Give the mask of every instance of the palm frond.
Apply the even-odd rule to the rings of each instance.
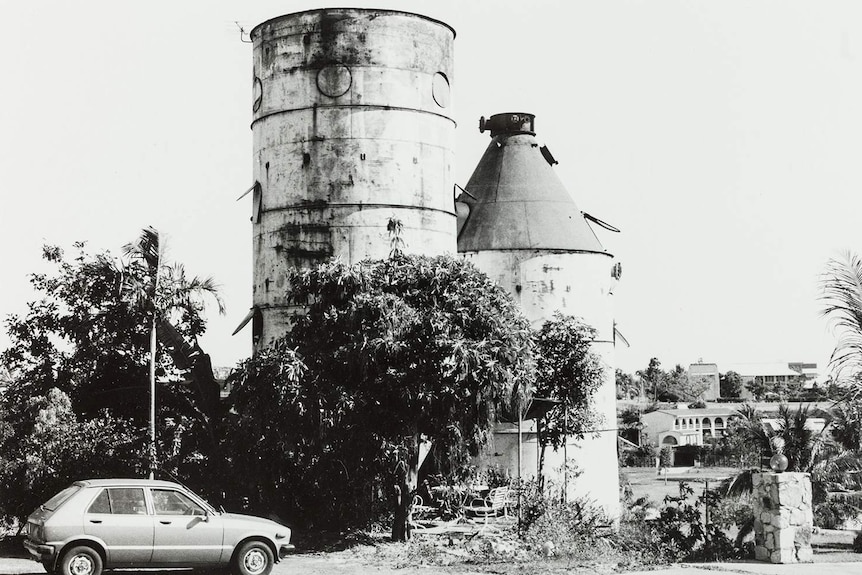
[[[144,261],[151,272],[157,270],[161,257],[161,249],[159,233],[156,229],[150,226],[143,229],[140,236],[137,241],[126,244],[123,248],[123,253],[128,257],[135,259],[140,259]]]
[[[862,371],[862,260],[855,254],[844,252],[840,257],[831,259],[827,262],[826,269],[820,280],[822,294],[819,298],[824,305],[822,313],[828,320],[831,328],[837,337],[837,342],[830,361],[830,366],[839,378]]]
[[[194,303],[201,300],[203,296],[209,296],[216,302],[220,315],[225,314],[225,306],[221,294],[221,286],[211,277],[202,278],[197,276],[187,279],[184,264],[177,263],[166,270],[167,279],[161,284],[170,286],[170,291],[162,296],[167,300],[162,304],[166,309],[177,308],[192,308]]]
[[[753,492],[753,474],[761,471],[755,468],[751,468],[743,470],[736,474],[722,481],[718,490],[723,496],[736,498],[744,496]]]

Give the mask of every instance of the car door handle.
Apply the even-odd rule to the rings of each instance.
[[[168,525],[172,523],[172,521],[166,520],[160,520],[159,522],[164,525]]]
[[[91,519],[90,522],[96,524],[101,524],[103,520]]]

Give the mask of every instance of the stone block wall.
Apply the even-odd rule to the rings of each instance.
[[[766,472],[753,474],[753,496],[755,543],[755,556],[757,560],[782,563],[811,562],[812,558],[811,537],[813,526],[812,493],[810,479],[807,473],[777,473]]]

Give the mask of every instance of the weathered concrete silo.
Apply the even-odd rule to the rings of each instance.
[[[552,168],[555,161],[546,148],[540,148],[535,137],[533,115],[520,113],[496,114],[480,124],[480,130],[490,130],[492,140],[459,199],[459,218],[458,250],[500,285],[510,292],[537,329],[557,311],[579,317],[598,331],[592,349],[604,360],[605,382],[594,398],[594,406],[605,419],[596,436],[572,444],[567,450],[569,460],[576,463],[582,475],[568,482],[569,494],[587,496],[601,505],[613,516],[619,515],[615,380],[614,367],[614,321],[611,293],[619,274],[612,257],[604,248]],[[513,430],[502,426],[495,436],[495,448],[487,463],[517,471]],[[535,433],[529,434],[522,448],[521,475],[535,475]],[[553,453],[548,449],[545,465],[546,473],[557,473],[557,479],[562,480],[563,450]]]
[[[332,8],[289,14],[264,22],[252,30],[254,61],[253,141],[255,182],[253,201],[255,339],[265,343],[283,334],[290,323],[285,274],[291,266],[309,267],[335,256],[350,263],[371,257],[385,257],[390,249],[386,228],[391,217],[401,220],[408,251],[431,254],[455,252],[455,216],[452,198],[454,122],[450,114],[454,30],[442,22],[407,12],[345,8]]]

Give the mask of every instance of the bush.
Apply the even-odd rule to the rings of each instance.
[[[716,523],[704,524],[703,506],[707,505],[712,509],[717,509],[720,499],[716,492],[708,491],[699,497],[689,500],[694,491],[685,483],[680,483],[680,495],[676,497],[666,496],[658,520],[646,520],[645,513],[629,515],[621,525],[617,540],[618,547],[627,553],[639,555],[645,564],[661,564],[689,560],[719,560],[741,557],[745,553],[727,538],[721,526]],[[646,510],[648,504],[642,500],[631,507]]]
[[[23,437],[0,419],[0,445],[5,449],[0,454],[0,517],[5,524],[24,520],[32,510],[74,481],[88,478],[134,476],[142,474],[146,464],[141,434],[124,422],[105,414],[88,420],[79,420],[72,409],[69,396],[55,387],[45,396],[31,398],[31,404],[37,413],[29,431]]]
[[[600,538],[608,533],[608,527],[613,523],[599,506],[588,500],[581,498],[566,502],[562,502],[562,492],[553,486],[541,491],[535,481],[524,482],[521,499],[522,511],[521,533],[523,541],[529,550],[544,554],[546,543],[551,542],[557,555],[570,556],[587,547],[595,545]]]
[[[845,501],[837,500],[828,500],[814,506],[814,522],[815,526],[825,529],[842,529],[845,522],[849,519],[857,517],[860,513],[859,507]]]

